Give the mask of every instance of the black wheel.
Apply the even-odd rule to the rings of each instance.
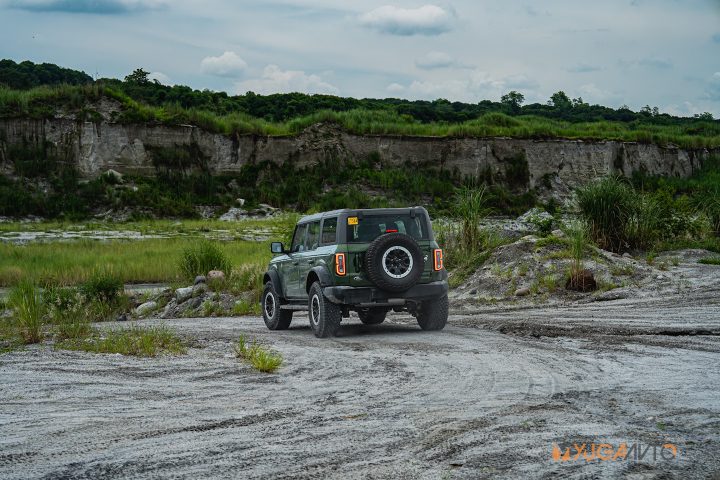
[[[373,308],[363,309],[357,312],[362,323],[368,325],[373,325],[382,323],[386,319],[387,309],[380,307],[371,307]]]
[[[265,284],[261,301],[261,307],[265,324],[271,330],[283,330],[288,328],[292,320],[292,310],[283,310],[280,308],[281,304],[281,298],[275,290],[271,281]]]
[[[445,326],[447,322],[449,306],[447,294],[436,299],[426,300],[422,302],[417,313],[417,320],[419,325],[423,330],[430,331],[442,330]]]
[[[384,290],[398,292],[407,290],[417,283],[424,269],[424,260],[422,252],[416,241],[408,235],[400,233],[391,233],[382,235],[374,240],[368,247],[365,257],[366,268],[369,279],[377,286]]]
[[[319,282],[314,282],[311,287],[308,294],[309,310],[309,319],[311,327],[316,337],[323,338],[334,336],[338,329],[342,320],[342,310],[340,306],[333,303],[324,296]]]

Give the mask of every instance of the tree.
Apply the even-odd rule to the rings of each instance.
[[[501,103],[507,106],[512,113],[519,113],[521,106],[525,99],[524,95],[514,90],[509,92],[501,97]]]
[[[702,120],[708,120],[712,121],[714,118],[711,112],[705,112],[700,114],[696,114],[692,117]]]
[[[139,68],[134,70],[131,74],[127,75],[124,80],[128,83],[145,84],[149,83],[148,77],[150,72],[148,72],[141,68]]]
[[[572,103],[569,97],[565,93],[564,91],[559,91],[551,96],[550,102],[555,108],[564,109],[568,109],[572,108]]]

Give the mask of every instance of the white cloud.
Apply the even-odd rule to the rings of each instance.
[[[426,5],[413,9],[407,9],[389,5],[385,5],[359,16],[359,20],[362,25],[383,33],[406,36],[413,35],[438,35],[452,30],[453,16],[444,9],[434,5]]]
[[[207,74],[224,77],[238,77],[247,67],[247,63],[235,53],[230,51],[226,51],[222,55],[215,57],[209,56],[204,58],[201,62],[201,68],[202,72]]]
[[[704,95],[705,99],[708,99],[714,101],[720,101],[720,72],[715,72],[711,78]]]
[[[244,93],[248,91],[264,94],[297,92],[308,93],[315,93],[338,94],[338,88],[331,84],[326,82],[320,77],[314,74],[307,74],[303,71],[283,70],[276,65],[269,65],[265,67],[260,78],[250,79],[236,84],[236,91],[239,93]]]
[[[407,88],[407,92],[414,98],[430,99],[444,98],[461,101],[474,102],[484,99],[493,99],[497,100],[510,89],[508,81],[514,77],[496,78],[483,71],[474,70],[465,78],[456,78],[439,81],[428,81],[414,80]]]
[[[164,85],[170,86],[174,85],[171,81],[169,77],[165,74],[161,72],[153,72],[148,75],[148,79],[152,81],[155,80]]]
[[[605,105],[619,104],[622,99],[617,93],[602,89],[593,83],[590,83],[579,86],[578,91],[584,101],[593,104],[595,103]]]
[[[402,92],[406,89],[403,85],[396,83],[390,83],[386,88],[386,90],[392,93],[398,93]]]
[[[447,53],[436,51],[432,51],[415,60],[415,64],[418,68],[425,69],[435,69],[444,68],[452,66],[456,63],[455,59]]]

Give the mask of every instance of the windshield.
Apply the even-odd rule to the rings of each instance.
[[[414,218],[408,215],[379,215],[359,217],[348,217],[347,222],[347,240],[351,243],[367,243],[372,241],[379,236],[386,233],[402,233],[410,236],[417,240],[423,240],[428,238],[424,218],[418,214]]]

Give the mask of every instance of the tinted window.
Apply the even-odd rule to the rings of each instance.
[[[306,237],[305,246],[305,250],[313,250],[317,248],[319,243],[320,237],[320,221],[308,224],[308,232]]]
[[[395,232],[407,234],[417,240],[428,239],[425,224],[424,217],[417,215],[413,218],[409,215],[398,215],[364,216],[363,218],[353,217],[348,217],[347,236],[349,242],[367,243],[372,241],[382,234]]]
[[[328,218],[324,219],[322,228],[321,241],[321,245],[332,245],[337,243],[337,220],[339,220],[336,217],[332,218]]]
[[[294,234],[292,243],[291,252],[298,252],[304,250],[304,241],[305,233],[307,229],[307,224],[299,225],[296,229]]]

